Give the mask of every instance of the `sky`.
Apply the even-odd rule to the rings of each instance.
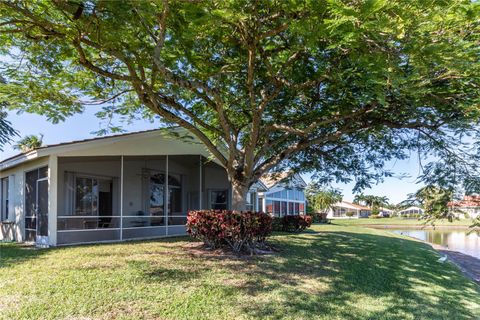
[[[21,137],[32,134],[44,134],[43,141],[45,145],[63,142],[96,137],[95,132],[102,128],[102,121],[95,117],[95,112],[99,110],[94,106],[88,106],[83,114],[79,114],[67,119],[59,124],[53,124],[47,121],[45,117],[26,113],[18,114],[10,112],[8,118],[12,125],[19,133]],[[401,179],[397,177],[386,178],[384,182],[376,185],[369,189],[362,191],[366,194],[371,194],[381,196],[387,196],[391,203],[397,203],[406,199],[409,194],[414,192],[422,186],[416,183],[416,178],[419,173],[419,167],[416,155],[413,153],[410,159],[394,161],[387,163],[387,168],[394,172],[396,176],[407,175],[409,177]],[[139,120],[129,124],[125,124],[121,127],[128,132],[132,132],[157,128],[159,124],[143,120]],[[332,186],[342,191],[344,201],[352,201],[354,196],[352,193],[353,183],[347,184],[335,184]],[[0,152],[0,160],[5,159],[18,153],[11,144],[4,146],[3,152]],[[311,181],[309,175],[302,175],[307,182]]]

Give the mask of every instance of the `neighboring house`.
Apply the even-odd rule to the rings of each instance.
[[[382,216],[392,216],[394,212],[393,210],[387,208],[381,207],[379,209],[379,215]]]
[[[161,129],[62,143],[43,147],[0,161],[0,239],[30,242],[46,246],[117,241],[179,235],[185,234],[185,225],[188,211],[198,209],[229,209],[231,205],[231,187],[224,169],[211,158],[210,154],[198,140],[188,135],[183,128],[165,130]],[[247,201],[249,209],[254,210],[265,208],[263,199],[279,186],[265,186],[262,181],[251,187]]]
[[[453,213],[459,217],[463,216],[463,217],[467,216],[470,218],[476,218],[480,216],[480,195],[471,195],[469,196],[464,196],[462,200],[449,202],[448,206]]]
[[[412,206],[398,212],[399,217],[400,216],[404,216],[408,217],[418,215],[423,215],[424,211],[422,208],[416,206]]]
[[[357,218],[367,218],[371,213],[371,209],[368,207],[344,201],[342,201],[333,205],[329,210],[327,214],[327,218],[332,219]]]
[[[279,173],[275,173],[273,174],[267,174],[260,178],[259,185],[260,185],[258,195],[260,203],[259,208],[261,211],[269,213],[275,216],[279,216],[305,214],[306,206],[306,201],[304,191],[306,183],[299,174]]]

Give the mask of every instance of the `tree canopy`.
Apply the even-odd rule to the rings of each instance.
[[[412,151],[433,155],[444,160],[458,157],[466,135],[475,135],[479,119],[480,55],[479,37],[480,25],[479,2],[467,0],[438,1],[386,0],[352,1],[248,1],[244,0],[200,1],[79,1],[40,0],[36,1],[0,1],[0,53],[7,57],[0,65],[5,82],[0,84],[0,102],[9,101],[11,108],[44,115],[54,122],[83,111],[87,104],[100,104],[103,108],[97,115],[102,118],[114,117],[159,119],[165,125],[179,125],[197,137],[225,169],[232,184],[234,208],[244,209],[247,188],[266,172],[289,167],[293,172],[312,171],[321,182],[356,180],[359,189],[391,173],[383,165],[391,159],[408,157]],[[464,173],[472,172],[452,161],[444,163]],[[465,162],[465,166],[475,165],[477,161]]]
[[[369,207],[373,209],[377,209],[377,210],[381,207],[388,206],[389,200],[386,196],[366,195],[362,193],[361,194],[357,194],[354,198],[353,202],[356,203],[362,204]]]

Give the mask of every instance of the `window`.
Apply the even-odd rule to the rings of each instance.
[[[287,207],[288,203],[284,201],[281,202],[282,210],[282,214],[283,216],[288,214],[287,209]]]
[[[256,208],[256,196],[255,192],[250,192],[248,193],[247,194],[247,198],[246,209],[249,211],[254,211]]]
[[[227,210],[228,206],[228,190],[213,190],[211,191],[210,192],[210,208],[216,210]]]
[[[271,200],[266,200],[266,212],[270,214],[273,214],[274,213],[273,208],[273,201]]]
[[[169,210],[168,215],[183,215],[182,200],[182,184],[180,175],[169,175],[168,183],[169,197]]]
[[[1,179],[0,192],[1,190],[1,199],[0,218],[0,222],[8,219],[9,196],[9,178],[7,177]]]
[[[274,211],[274,215],[276,216],[280,216],[281,214],[281,202],[279,201],[273,201]]]
[[[150,216],[163,216],[164,214],[165,187],[165,175],[162,173],[159,173],[150,175],[149,194],[149,206],[148,211]]]
[[[67,209],[64,215],[58,217],[57,225],[58,231],[69,230],[102,229],[109,228],[118,228],[120,224],[120,220],[113,211],[113,179],[101,178],[89,176],[77,176],[73,173],[65,173],[72,178],[67,178],[66,185],[66,191],[73,185],[71,198],[73,201],[66,200],[66,205]],[[66,199],[70,199],[69,194]]]
[[[75,215],[81,216],[94,215],[98,215],[98,183],[97,179],[89,178],[81,178],[77,177],[75,187]]]

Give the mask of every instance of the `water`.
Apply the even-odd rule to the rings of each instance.
[[[476,233],[467,234],[469,230],[450,230],[446,229],[438,230],[420,230],[410,229],[408,230],[392,230],[393,232],[425,241],[431,243],[443,246],[451,250],[460,252],[480,259],[480,236]]]

